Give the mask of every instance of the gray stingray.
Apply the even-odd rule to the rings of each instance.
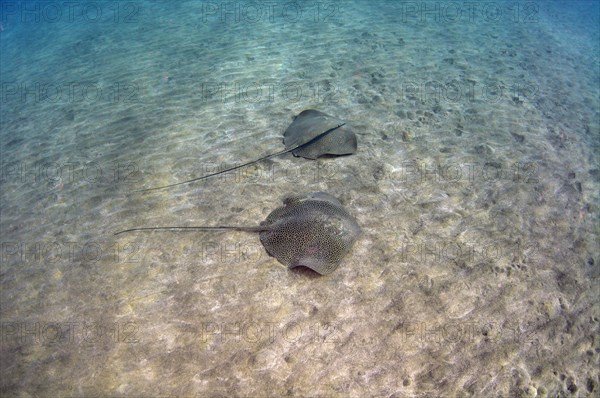
[[[352,245],[361,233],[361,229],[354,218],[346,211],[335,197],[323,192],[314,192],[305,194],[290,196],[284,199],[284,206],[277,208],[258,226],[245,227],[239,226],[223,226],[207,227],[201,226],[179,227],[149,227],[129,229],[115,233],[115,235],[133,231],[166,230],[235,230],[249,232],[258,232],[261,241],[267,252],[281,263],[289,268],[305,266],[323,275],[333,272],[339,265],[344,256],[348,253]]]
[[[164,186],[143,189],[136,192],[141,192],[162,189],[198,181],[256,163],[264,160],[291,152],[295,156],[313,160],[325,155],[347,155],[355,153],[357,148],[357,138],[351,128],[344,122],[334,117],[313,109],[303,111],[295,117],[284,133],[284,140],[285,150],[271,154],[249,162],[197,178]]]

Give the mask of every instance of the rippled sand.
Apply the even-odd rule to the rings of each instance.
[[[230,19],[216,17],[210,3],[188,2],[176,6],[142,2],[120,12],[127,21],[22,23],[9,18],[2,26],[2,155],[1,384],[6,396],[280,396],[507,397],[595,396],[599,389],[598,290],[599,94],[597,21],[582,19],[575,11],[539,4],[536,21],[515,20],[506,9],[499,23],[480,18],[455,20],[412,17],[404,2],[321,3],[322,9],[307,8],[295,21],[279,2],[272,17]],[[338,198],[360,223],[364,233],[340,268],[325,278],[305,270],[289,271],[267,255],[255,233],[155,232],[113,236],[115,231],[138,226],[173,225],[257,225],[289,194],[324,190]],[[182,181],[282,150],[282,134],[296,113],[313,107],[352,123],[360,145],[356,155],[310,161],[288,155],[199,183],[147,193],[132,191]]]

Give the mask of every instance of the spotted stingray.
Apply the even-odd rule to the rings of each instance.
[[[327,275],[337,269],[340,263],[361,233],[361,229],[354,218],[347,212],[336,198],[324,192],[314,192],[305,194],[289,196],[283,200],[284,205],[271,212],[259,226],[212,226],[152,227],[133,228],[115,233],[117,235],[128,232],[139,231],[166,230],[234,230],[250,232],[258,232],[261,242],[269,254],[274,257],[282,264],[290,268],[302,266],[307,267],[322,275]]]

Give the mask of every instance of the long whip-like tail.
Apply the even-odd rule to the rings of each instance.
[[[151,231],[155,230],[172,231],[189,231],[198,230],[202,231],[227,230],[233,230],[247,232],[259,232],[268,230],[271,228],[268,226],[246,227],[240,226],[161,226],[157,227],[147,227],[133,228],[124,230],[114,233],[115,236],[121,234],[130,232],[141,231]]]
[[[265,156],[259,159],[235,166],[213,173],[182,182],[156,187],[133,191],[134,192],[145,192],[162,189],[168,188],[193,182],[201,180],[217,175],[244,167],[249,165],[254,164],[267,159],[285,154],[307,146],[322,138],[326,135],[339,128],[345,125],[345,123],[342,123],[318,135],[314,138],[307,142],[298,146]]]

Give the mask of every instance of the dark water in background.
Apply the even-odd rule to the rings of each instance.
[[[2,242],[0,272],[0,387],[5,396],[170,395],[291,396],[596,396],[599,390],[598,261],[600,38],[598,2],[409,2],[395,1],[267,2],[136,1],[128,2],[7,2],[0,3],[0,201]],[[332,193],[355,216],[365,233],[339,269],[327,278],[287,270],[267,255],[253,234],[142,234],[113,237],[113,232],[134,226],[175,225],[258,224],[286,195],[318,190]],[[359,152],[349,157],[312,161],[286,156],[197,184],[146,194],[131,191],[181,181],[281,150],[281,134],[299,111],[313,107],[351,122],[358,134]]]

